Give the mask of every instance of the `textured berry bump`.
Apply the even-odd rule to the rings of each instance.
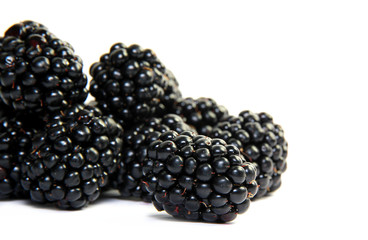
[[[20,170],[21,164],[31,151],[32,147],[32,137],[37,133],[35,129],[25,126],[24,121],[18,117],[12,116],[2,116],[0,119],[0,199],[3,199],[17,197],[24,197],[24,192],[20,184],[21,171]]]
[[[151,143],[148,152],[148,158],[144,163],[143,171],[145,176],[147,190],[153,193],[153,203],[157,210],[161,211],[164,210],[172,216],[184,218],[191,220],[202,220],[208,222],[228,222],[234,220],[238,214],[243,213],[249,208],[250,200],[257,192],[258,186],[255,180],[256,176],[256,170],[254,165],[246,161],[235,146],[226,144],[226,142],[220,139],[214,139],[201,135],[197,135],[192,132],[184,132],[179,134],[174,131],[168,131],[160,136],[159,139]]]
[[[256,164],[258,172],[257,181],[260,186],[257,194],[255,198],[260,198],[264,196],[269,192],[275,191],[277,189],[281,186],[281,175],[286,171],[287,165],[286,161],[288,149],[288,144],[284,136],[284,132],[281,126],[273,122],[273,117],[266,113],[261,113],[257,114],[250,111],[243,111],[237,116],[229,116],[217,125],[213,130],[211,137],[220,138],[224,140],[228,143],[238,147],[247,160]]]
[[[184,118],[185,122],[195,128],[199,134],[208,136],[211,132],[214,126],[222,119],[229,116],[228,111],[224,106],[217,104],[215,100],[211,98],[206,98],[202,97],[197,99],[189,98],[180,99],[173,104],[170,112],[174,113]]]
[[[44,26],[35,22],[30,21],[26,21],[14,25],[6,31],[0,45],[0,83],[1,97],[5,104],[17,111],[30,112],[56,112],[71,105],[84,102],[88,94],[86,87],[87,81],[86,75],[82,73],[83,64],[81,58],[74,53],[74,50],[70,44],[59,39]]]
[[[100,61],[93,64],[90,69],[90,73],[93,78],[90,84],[90,92],[96,99],[100,107],[105,113],[114,115],[117,119],[121,119],[125,124],[129,125],[134,122],[143,121],[148,118],[161,116],[165,113],[167,106],[172,104],[177,98],[181,97],[177,82],[174,76],[160,61],[152,50],[148,49],[143,49],[137,44],[130,45],[129,47],[121,43],[116,43],[111,47],[109,52],[100,57]]]
[[[55,202],[59,208],[66,209],[79,209],[96,200],[101,193],[101,189],[108,184],[109,176],[116,171],[121,160],[122,138],[123,131],[121,126],[112,119],[101,115],[101,111],[95,108],[87,106],[76,105],[57,115],[51,118],[47,124],[44,131],[38,134],[33,140],[32,152],[22,165],[22,178],[21,183],[23,188],[29,192],[32,201],[44,203],[47,202]]]
[[[185,123],[182,118],[174,114],[168,114],[160,118],[151,118],[142,123],[137,124],[124,132],[123,142],[124,142],[122,153],[122,160],[118,171],[112,179],[112,187],[118,189],[122,197],[136,197],[143,200],[143,201],[150,202],[152,198],[152,194],[148,192],[144,186],[142,167],[143,162],[147,156],[147,150],[151,142],[158,140],[160,135],[170,130],[173,130],[179,133],[186,131],[195,131]]]

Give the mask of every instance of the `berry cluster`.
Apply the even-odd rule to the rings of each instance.
[[[286,170],[287,144],[284,137],[284,132],[280,125],[274,124],[271,116],[266,113],[262,113],[256,114],[249,111],[242,111],[238,117],[232,116],[225,118],[215,126],[211,134],[212,137],[220,138],[237,147],[249,161],[255,163],[259,172],[257,176],[256,180],[259,185],[259,191],[255,198],[260,198],[267,194],[267,192],[273,191],[279,188],[281,184],[281,174]]]
[[[144,164],[143,171],[146,178],[146,185],[148,190],[154,194],[153,202],[155,206],[159,211],[164,210],[171,215],[184,217],[193,220],[203,220],[211,222],[220,221],[226,222],[234,219],[239,213],[243,213],[248,208],[251,198],[257,193],[258,187],[255,180],[256,176],[256,169],[254,165],[246,161],[235,146],[226,144],[225,140],[219,139],[212,139],[203,135],[197,135],[192,132],[183,132],[180,134],[174,131],[169,131],[161,135],[159,139],[151,143],[148,150],[148,158]]]
[[[190,220],[210,222],[229,222],[247,210],[252,199],[260,198],[281,187],[281,175],[285,172],[288,147],[282,127],[274,123],[270,114],[242,111],[238,116],[230,115],[227,109],[211,98],[183,98],[177,81],[172,72],[167,69],[152,50],[143,48],[136,44],[128,46],[117,42],[90,67],[91,80],[87,89],[88,80],[83,71],[83,62],[69,43],[58,38],[43,25],[32,21],[23,21],[10,27],[0,39],[0,199],[25,198],[41,204],[52,203],[62,209],[80,209],[97,200],[105,191],[118,190],[122,198],[134,198],[153,203],[157,210],[164,211],[173,216]],[[90,92],[96,101],[85,102]]]
[[[99,108],[84,103],[88,95],[87,84],[87,77],[83,72],[83,64],[81,58],[75,54],[72,45],[58,38],[43,25],[32,21],[25,21],[14,25],[7,30],[0,42],[0,89],[1,103],[0,120],[1,124],[0,143],[0,198],[23,196],[39,203],[51,202],[63,209],[79,209],[94,201],[100,196],[101,190],[108,185],[110,175],[115,174],[122,159],[122,142],[123,128],[111,117],[103,115]]]
[[[147,157],[148,148],[151,142],[158,140],[161,135],[166,132],[172,130],[179,132],[190,131],[195,132],[195,129],[192,128],[185,123],[182,118],[174,114],[167,114],[160,118],[153,117],[141,123],[136,124],[127,130],[125,132],[123,138],[124,143],[122,153],[122,159],[120,167],[116,175],[112,181],[113,188],[118,189],[120,192],[122,197],[129,197],[133,196],[141,199],[149,203],[152,199],[152,195],[145,187],[145,182],[143,179],[142,165]]]
[[[85,87],[87,83],[87,77],[82,71],[83,64],[81,58],[75,54],[72,46],[68,43],[59,39],[44,26],[38,23],[26,21],[15,25],[5,32],[5,36],[1,41],[0,49],[1,93],[1,97],[5,104],[9,105],[16,111],[20,111],[37,113],[42,111],[44,112],[54,112],[73,104],[79,103],[83,103],[87,97],[87,90]]]
[[[98,105],[105,113],[112,114],[126,125],[130,125],[135,121],[143,121],[149,117],[160,116],[165,113],[167,106],[182,95],[178,88],[178,84],[174,76],[160,61],[152,50],[148,49],[143,49],[137,44],[130,45],[129,47],[121,43],[116,43],[111,47],[109,52],[101,56],[100,61],[93,64],[90,69],[90,73],[93,78],[90,84],[90,93],[96,98]]]
[[[101,190],[108,182],[108,177],[115,172],[121,159],[122,141],[122,127],[111,118],[102,115],[98,109],[92,109],[80,105],[76,105],[67,109],[63,112],[54,116],[49,119],[42,132],[38,133],[33,140],[33,148],[28,158],[23,161],[21,165],[22,173],[21,184],[24,190],[29,191],[32,200],[38,202],[56,202],[60,208],[80,208],[91,202],[95,201],[99,197]]]

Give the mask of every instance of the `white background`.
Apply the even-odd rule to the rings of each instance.
[[[296,1],[181,1],[87,1],[1,1],[0,32],[4,32],[12,24],[29,18],[44,24],[59,37],[70,42],[84,61],[86,74],[90,65],[115,42],[136,43],[145,48],[153,49],[166,66],[173,71],[180,83],[183,94],[188,97],[211,97],[228,108],[233,115],[245,109],[257,112],[264,111],[273,115],[275,121],[283,126],[289,144],[288,171],[284,174],[282,188],[268,198],[252,203],[249,210],[229,224],[211,224],[180,221],[154,209],[149,203],[111,198],[105,198],[80,211],[73,212],[41,207],[25,201],[0,201],[0,239],[77,239],[127,239],[238,239],[367,239],[367,192],[368,98],[366,83],[368,79],[368,3],[364,1],[326,1],[322,0]]]

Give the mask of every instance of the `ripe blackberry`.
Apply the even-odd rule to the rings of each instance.
[[[59,39],[49,31],[43,25],[30,21],[26,21],[14,25],[7,30],[0,46],[0,95],[5,104],[16,110],[28,113],[33,112],[39,113],[46,112],[56,112],[70,105],[84,102],[88,93],[85,87],[87,83],[87,76],[82,72],[83,64],[81,58],[75,54],[73,49],[70,44]]]
[[[167,106],[172,104],[175,100],[181,96],[177,81],[174,76],[160,61],[152,50],[148,49],[142,49],[138,44],[133,44],[128,47],[121,43],[116,43],[110,49],[109,53],[105,53],[100,57],[100,61],[93,64],[90,69],[90,73],[93,78],[90,84],[90,92],[96,99],[101,109],[107,114],[113,114],[118,119],[122,119],[124,123],[128,126],[139,121],[143,121],[148,118],[161,116],[165,113]]]
[[[0,117],[0,199],[25,196],[20,184],[20,165],[31,151],[32,147],[31,139],[36,134],[36,129],[28,127],[25,123],[26,121],[18,116],[11,116],[9,115]]]
[[[272,192],[279,188],[281,184],[281,174],[286,171],[287,165],[286,160],[287,156],[288,146],[284,136],[284,132],[280,125],[275,124],[272,117],[266,113],[260,113],[256,114],[249,111],[243,111],[237,116],[229,116],[217,125],[213,130],[211,136],[225,140],[226,142],[239,148],[241,152],[245,155],[247,159],[257,165],[258,173],[256,180],[260,186],[256,198],[260,198],[267,194],[267,192]]]
[[[210,98],[206,98],[202,97],[197,99],[189,98],[180,99],[173,104],[170,112],[174,113],[184,118],[185,122],[195,128],[199,134],[202,134],[208,136],[211,132],[213,127],[223,118],[228,116],[228,110],[224,106],[216,104],[216,101]]]
[[[112,187],[119,190],[122,197],[129,197],[133,196],[142,199],[143,201],[150,202],[152,198],[152,194],[147,191],[144,187],[145,184],[142,178],[143,178],[142,165],[144,160],[147,156],[147,150],[150,143],[158,139],[161,134],[170,130],[176,131],[180,133],[184,131],[193,131],[193,129],[186,124],[184,122],[182,118],[174,114],[168,114],[160,118],[151,118],[143,123],[137,124],[125,132],[123,139],[124,143],[122,153],[122,161],[119,169],[112,179]]]
[[[209,222],[226,222],[234,220],[238,214],[246,211],[250,205],[250,200],[257,191],[258,187],[255,180],[256,174],[255,166],[251,163],[247,162],[236,147],[232,145],[227,145],[226,142],[220,139],[214,139],[201,135],[197,135],[192,132],[183,132],[180,134],[174,131],[167,131],[160,136],[159,139],[151,143],[148,152],[148,157],[144,162],[143,172],[145,176],[146,186],[147,190],[153,193],[153,205],[160,211],[164,210],[171,215],[193,220],[201,220]]]
[[[28,36],[32,34],[36,31],[40,29],[43,29],[46,34],[47,31],[47,34],[51,34],[48,30],[43,24],[29,20],[26,20],[19,23],[17,23],[13,25],[7,29],[4,35],[7,36],[12,36],[23,39],[27,38]]]
[[[80,209],[90,202],[94,201],[99,197],[102,188],[108,184],[108,177],[116,171],[121,159],[122,141],[121,137],[123,133],[122,127],[112,119],[101,115],[99,110],[89,106],[76,105],[52,117],[45,126],[45,130],[37,135],[33,140],[33,150],[29,156],[22,165],[22,178],[21,183],[23,188],[29,192],[31,199],[36,202],[55,202],[59,208],[66,209]]]

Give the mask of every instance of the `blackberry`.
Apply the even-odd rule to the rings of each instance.
[[[7,36],[12,36],[23,39],[27,38],[28,36],[32,34],[36,31],[40,29],[43,29],[44,32],[48,34],[52,34],[48,31],[47,27],[40,23],[34,21],[28,20],[26,20],[19,23],[17,23],[13,25],[7,29],[4,35]]]
[[[170,112],[174,113],[184,118],[185,122],[195,128],[199,134],[202,134],[208,136],[211,132],[213,127],[223,118],[228,117],[228,110],[224,106],[216,104],[216,101],[211,98],[206,98],[202,97],[197,99],[189,98],[180,99],[173,104]]]
[[[0,199],[19,197],[24,197],[24,192],[20,184],[20,179],[21,173],[20,168],[21,164],[31,151],[32,144],[31,140],[37,131],[36,129],[28,127],[25,123],[26,121],[18,116],[11,116],[9,115],[0,117]]]
[[[168,131],[160,135],[158,140],[151,143],[148,150],[148,158],[144,162],[143,171],[145,178],[147,190],[153,193],[153,203],[158,211],[164,210],[171,215],[192,220],[201,220],[209,222],[226,222],[234,220],[238,214],[246,211],[250,203],[250,199],[256,194],[258,186],[255,180],[256,170],[253,164],[245,161],[239,150],[233,145],[227,145],[225,141],[196,134],[187,131],[180,134],[174,131]]]
[[[17,111],[32,113],[57,112],[71,105],[84,102],[87,97],[88,93],[85,87],[87,83],[87,76],[82,72],[83,64],[81,58],[75,54],[73,49],[70,44],[59,39],[46,28],[42,25],[31,21],[26,21],[14,25],[7,30],[0,46],[0,96],[5,104]]]
[[[193,131],[193,129],[186,124],[184,122],[181,117],[174,114],[168,114],[160,118],[152,118],[142,123],[138,124],[126,131],[125,130],[123,141],[124,143],[122,153],[122,161],[118,172],[112,179],[112,187],[119,190],[122,197],[136,197],[142,199],[143,201],[150,202],[152,197],[150,193],[144,187],[145,183],[143,180],[142,165],[144,160],[147,156],[147,150],[150,143],[158,139],[161,134],[170,130],[176,131],[180,133],[184,131]]]
[[[96,200],[101,193],[101,189],[108,185],[109,176],[115,172],[121,160],[122,138],[123,128],[112,119],[101,115],[101,111],[90,106],[76,105],[50,118],[45,126],[45,130],[36,135],[33,141],[32,151],[22,165],[22,176],[21,183],[23,188],[28,191],[31,199],[36,202],[55,202],[59,208],[66,209],[79,209]]]
[[[90,69],[90,74],[93,78],[90,84],[90,91],[99,104],[99,107],[107,114],[113,114],[118,119],[122,119],[127,126],[137,122],[142,121],[150,117],[157,117],[161,116],[165,113],[168,106],[172,104],[177,98],[181,97],[181,93],[178,87],[178,83],[173,75],[160,61],[152,50],[148,49],[143,49],[137,44],[130,45],[129,47],[121,43],[116,43],[111,47],[109,52],[104,54],[100,57],[100,61],[93,64]]]
[[[250,111],[242,111],[238,117],[234,116],[229,116],[217,125],[213,130],[211,136],[225,140],[228,143],[238,147],[248,160],[256,164],[258,170],[257,181],[260,186],[256,198],[260,198],[264,196],[269,192],[274,191],[280,187],[281,183],[281,175],[287,169],[286,157],[287,159],[288,144],[284,136],[284,132],[281,126],[274,123],[272,116],[266,113],[260,113],[256,114]]]

